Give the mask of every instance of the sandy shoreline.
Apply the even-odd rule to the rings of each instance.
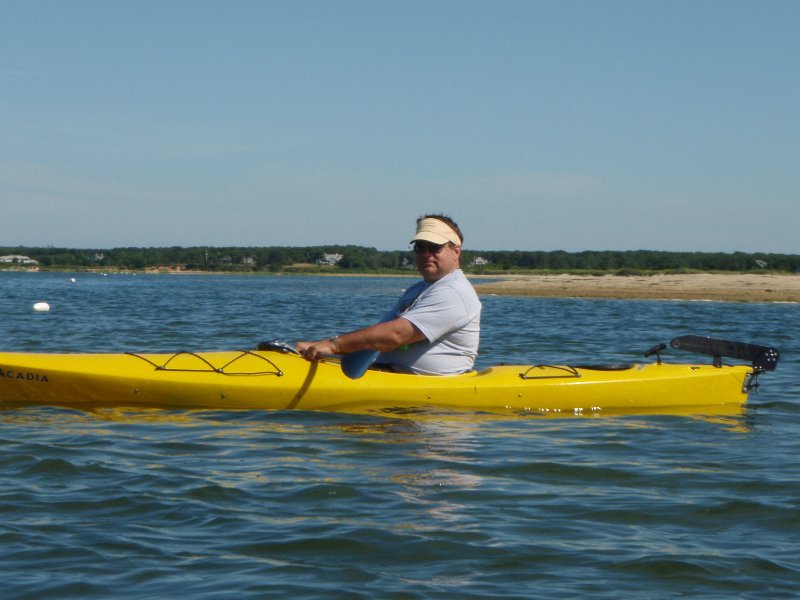
[[[596,276],[583,276],[566,274],[554,275],[510,275],[501,281],[475,284],[479,294],[516,295],[542,297],[564,297],[675,300],[696,300],[754,302],[800,302],[800,275],[754,274],[707,274],[700,273],[684,275],[621,276],[610,275]]]

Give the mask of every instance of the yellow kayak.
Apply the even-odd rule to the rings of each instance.
[[[64,354],[0,353],[0,406],[46,405],[85,408],[114,407],[152,407],[170,409],[288,409],[361,412],[377,410],[450,409],[507,413],[591,413],[659,410],[680,407],[743,406],[760,373],[776,368],[778,352],[770,348],[687,336],[672,341],[673,347],[694,351],[715,356],[712,364],[666,364],[660,357],[663,344],[649,352],[657,356],[653,362],[610,366],[528,365],[503,365],[453,376],[424,376],[369,370],[358,380],[346,378],[336,357],[312,363],[276,344],[261,345],[263,349],[219,352],[182,352],[170,354]],[[750,360],[752,364],[721,364],[722,356]]]

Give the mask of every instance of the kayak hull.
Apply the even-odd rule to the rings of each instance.
[[[343,376],[338,360],[333,359],[312,363],[296,355],[268,350],[164,354],[60,354],[0,353],[0,407],[44,405],[84,408],[117,407],[148,407],[170,409],[286,410],[290,409],[357,412],[401,409],[432,408],[509,413],[583,413],[645,411],[684,407],[744,406],[755,368],[743,365],[677,364],[653,363],[616,367],[591,367],[519,365],[497,366],[456,376],[419,376],[371,370],[356,381]]]

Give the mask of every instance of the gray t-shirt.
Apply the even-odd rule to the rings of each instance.
[[[434,283],[420,282],[409,288],[396,305],[394,314],[410,321],[428,339],[378,356],[377,363],[388,364],[417,374],[436,375],[456,374],[471,370],[477,355],[479,341],[481,304],[474,289],[461,270],[457,269]]]

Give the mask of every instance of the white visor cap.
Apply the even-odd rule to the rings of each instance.
[[[425,241],[440,245],[451,243],[461,246],[461,241],[456,231],[439,219],[431,218],[425,218],[420,220],[417,226],[416,233],[410,242],[421,241]]]

